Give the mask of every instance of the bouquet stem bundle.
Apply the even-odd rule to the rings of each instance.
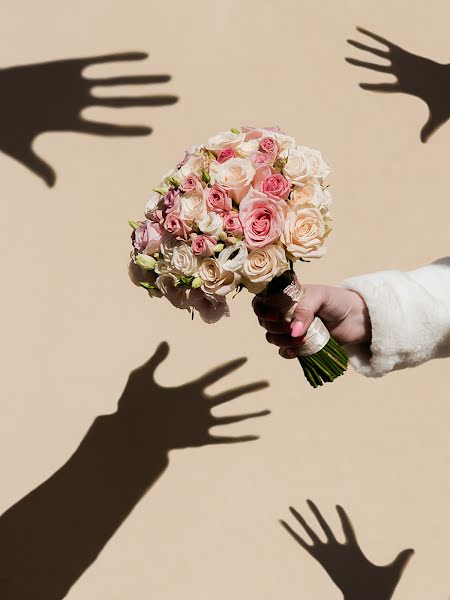
[[[320,319],[316,317],[305,335],[303,353],[297,357],[306,378],[312,387],[316,388],[328,382],[332,382],[346,371],[348,366],[348,356],[343,348],[332,338]],[[286,310],[286,318],[291,319],[296,303],[301,299],[301,289],[293,270],[289,270],[271,281],[265,290],[258,295],[262,297],[280,295],[281,308]]]

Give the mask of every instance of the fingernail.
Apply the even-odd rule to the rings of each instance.
[[[299,321],[294,321],[291,327],[291,336],[294,337],[298,337],[302,335],[304,326],[303,322]]]

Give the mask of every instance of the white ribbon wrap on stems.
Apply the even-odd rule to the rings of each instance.
[[[315,354],[325,347],[331,337],[329,332],[319,317],[315,317],[308,330],[305,336],[303,344],[297,350],[298,355],[303,356],[307,356]]]

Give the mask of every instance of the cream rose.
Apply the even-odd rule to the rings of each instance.
[[[204,190],[200,190],[196,189],[191,193],[185,193],[180,196],[180,220],[192,223],[195,220],[200,221],[206,214],[206,199]]]
[[[221,217],[218,213],[212,212],[207,212],[205,216],[198,222],[198,226],[201,232],[208,235],[218,237],[223,230],[223,221]]]
[[[209,138],[205,146],[207,150],[217,153],[224,148],[231,148],[235,149],[243,143],[245,138],[245,134],[241,133],[237,134],[231,131],[223,131]]]
[[[327,213],[331,205],[332,199],[328,190],[323,190],[321,184],[316,180],[308,180],[303,187],[295,186],[290,195],[287,202],[290,209],[297,205],[310,205],[315,207],[323,213]]]
[[[262,291],[272,279],[280,275],[289,268],[289,266],[284,249],[280,245],[273,244],[266,247],[252,250],[249,254],[243,266],[242,276],[244,285],[249,289],[249,291],[256,294]]]
[[[322,155],[320,151],[304,146],[297,146],[304,154],[308,165],[308,169],[311,177],[318,179],[322,183],[330,175],[331,170],[327,164],[324,160]]]
[[[240,274],[225,270],[220,261],[215,258],[207,258],[202,261],[199,271],[199,276],[202,280],[202,288],[205,293],[210,294],[215,294],[220,296],[224,296],[237,287],[237,286],[240,281]]]
[[[151,218],[150,217],[156,210],[162,198],[162,196],[157,192],[152,192],[149,199],[146,204],[145,209],[145,214],[147,218]]]
[[[182,242],[174,246],[171,261],[171,269],[173,272],[188,276],[196,276],[199,271],[199,261],[198,257],[194,255],[191,246],[183,242]]]
[[[292,184],[302,186],[311,175],[310,169],[305,152],[299,147],[294,147],[281,152],[279,156],[286,161],[286,163],[282,170],[283,175],[289,179]]]
[[[288,255],[295,259],[304,258],[320,258],[325,254],[326,250],[323,246],[325,238],[330,230],[324,217],[317,208],[308,206],[296,205],[289,212],[285,221],[284,240]]]
[[[232,199],[239,203],[249,190],[253,179],[255,175],[255,170],[250,160],[246,158],[232,158],[221,164],[215,162],[214,167],[211,171],[216,183],[226,190]]]

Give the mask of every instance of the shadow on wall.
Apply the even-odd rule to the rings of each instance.
[[[367,90],[388,93],[404,93],[418,97],[427,104],[429,111],[429,117],[420,134],[421,141],[425,143],[450,117],[450,64],[443,64],[410,53],[382,37],[362,28],[357,28],[359,32],[382,44],[385,48],[376,48],[354,40],[347,40],[349,44],[359,49],[382,59],[386,59],[390,64],[380,64],[352,58],[345,58],[348,63],[371,70],[392,75],[396,78],[396,82],[380,83],[361,83],[360,88]]]
[[[95,64],[142,60],[147,58],[148,54],[140,52],[131,52],[96,57],[64,60],[13,67],[0,70],[0,150],[15,159],[45,181],[48,186],[54,186],[56,179],[56,173],[52,167],[34,153],[33,141],[41,134],[46,132],[67,131],[103,136],[142,136],[151,134],[152,129],[144,126],[126,126],[86,120],[81,117],[81,111],[91,107],[103,107],[122,108],[144,106],[158,106],[174,104],[179,99],[174,95],[166,95],[101,97],[93,95],[92,88],[97,87],[128,85],[159,84],[170,81],[170,75],[143,75],[88,79],[83,76],[84,69]]]
[[[215,417],[210,413],[213,408],[248,393],[267,387],[267,382],[257,382],[235,388],[212,397],[205,394],[205,389],[240,367],[247,359],[238,359],[218,367],[195,381],[176,388],[162,388],[154,380],[155,369],[168,355],[168,345],[163,343],[150,360],[131,374],[114,414],[97,417],[74,455],[55,474],[9,509],[0,519],[0,597],[5,600],[58,600],[65,597],[72,585],[95,560],[102,549],[134,507],[169,465],[168,454],[170,450],[214,444],[228,444],[256,440],[257,436],[212,436],[209,431],[211,427],[231,424],[251,418],[269,414],[268,410],[243,415]]]
[[[412,549],[403,550],[390,565],[382,566],[375,565],[366,558],[359,545],[350,520],[344,509],[340,505],[336,507],[342,526],[345,537],[344,543],[338,542],[332,530],[317,507],[312,501],[308,500],[308,505],[318,522],[325,537],[325,542],[321,539],[300,513],[290,506],[291,512],[309,537],[312,543],[307,543],[303,537],[284,521],[280,522],[297,542],[314,558],[320,563],[335,584],[341,591],[345,600],[387,600],[391,599],[409,560],[414,553]]]

